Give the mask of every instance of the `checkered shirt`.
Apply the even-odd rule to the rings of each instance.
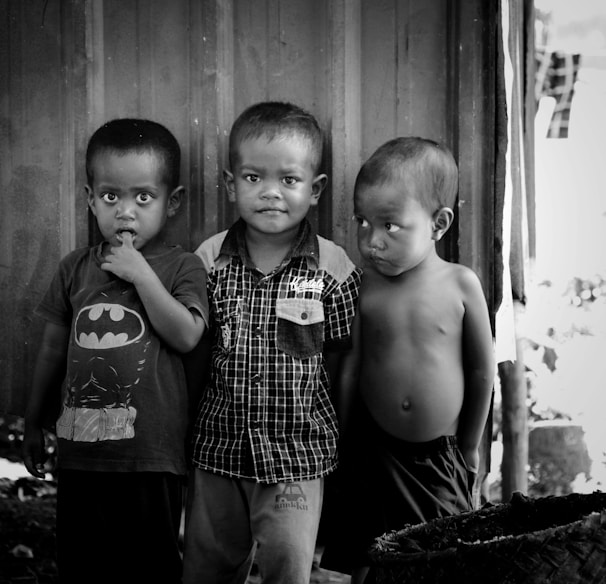
[[[574,89],[581,63],[581,54],[571,54],[560,51],[547,51],[543,49],[537,49],[535,53],[536,72],[535,77],[535,100],[537,104],[542,96],[554,97],[556,102],[547,134],[547,138],[567,138],[568,134],[572,102],[574,94]]]
[[[339,246],[314,234],[308,222],[303,222],[291,251],[278,268],[266,275],[254,267],[247,253],[244,237],[245,223],[239,219],[231,229],[207,239],[196,252],[202,259],[208,272],[208,293],[214,338],[211,361],[211,376],[201,401],[193,439],[193,462],[198,467],[221,475],[251,479],[267,484],[317,478],[327,474],[336,467],[338,429],[323,352],[349,341],[351,323],[357,301],[361,273]]]

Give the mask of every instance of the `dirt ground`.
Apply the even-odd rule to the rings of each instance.
[[[42,481],[31,478],[12,480],[0,477],[0,584],[56,584],[58,580],[54,556],[55,530],[56,486],[52,481]],[[310,580],[310,584],[323,584],[327,583],[348,584],[351,578],[342,574],[321,569],[315,563]],[[261,580],[253,574],[249,579],[249,584],[258,584]],[[317,550],[318,562],[321,550]]]
[[[54,485],[35,480],[21,479],[14,481],[0,477],[0,584],[49,584],[57,582],[54,554],[55,536],[55,492]]]

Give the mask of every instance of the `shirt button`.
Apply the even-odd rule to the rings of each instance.
[[[256,384],[260,383],[261,376],[257,372],[257,374],[252,375],[251,380],[252,382]]]
[[[254,334],[256,337],[260,337],[262,334],[262,328],[259,326],[258,326],[254,328]]]
[[[301,313],[301,318],[302,320],[306,320],[308,318],[308,314],[306,312],[302,312],[304,313]]]

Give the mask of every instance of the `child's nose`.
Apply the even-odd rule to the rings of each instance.
[[[121,201],[117,207],[117,218],[130,218],[134,217],[135,204],[128,201]]]
[[[369,245],[371,249],[377,249],[381,250],[385,248],[385,244],[383,239],[377,231],[373,231],[369,239]]]
[[[277,198],[281,196],[280,186],[278,181],[268,181],[264,186],[264,188],[261,195],[265,198]]]

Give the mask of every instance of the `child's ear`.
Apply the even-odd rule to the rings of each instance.
[[[223,170],[223,176],[224,182],[227,192],[229,201],[233,203],[236,201],[235,184],[233,173],[227,170]]]
[[[326,174],[320,174],[315,177],[312,183],[311,202],[311,206],[317,205],[322,192],[326,186],[328,178]]]
[[[451,226],[454,219],[454,212],[448,207],[443,207],[434,213],[433,220],[433,228],[432,239],[439,241]]]
[[[170,193],[168,201],[167,212],[167,216],[171,217],[175,215],[181,204],[181,200],[185,190],[184,186],[179,186]]]
[[[93,203],[94,203],[94,195],[93,191],[87,183],[84,188],[87,196],[87,202],[88,206],[92,213],[96,216],[96,210]]]

